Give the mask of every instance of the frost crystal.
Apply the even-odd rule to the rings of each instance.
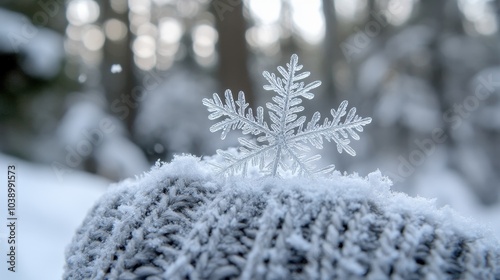
[[[308,77],[311,73],[307,72],[297,73],[304,67],[298,64],[298,57],[294,54],[286,65],[286,69],[280,66],[277,68],[282,77],[278,77],[274,74],[264,71],[263,75],[269,83],[263,88],[277,93],[272,99],[274,103],[267,102],[266,106],[269,110],[270,126],[264,119],[264,108],[258,107],[256,111],[256,116],[245,100],[245,94],[240,91],[238,95],[238,100],[234,100],[230,90],[225,91],[225,105],[218,94],[214,93],[213,99],[203,99],[203,104],[208,107],[209,119],[213,120],[224,117],[224,119],[210,127],[210,132],[222,131],[221,139],[225,139],[230,130],[241,129],[243,134],[251,134],[257,136],[255,141],[242,137],[238,139],[241,146],[237,154],[220,150],[216,152],[225,159],[224,165],[216,165],[221,172],[227,174],[246,174],[250,166],[258,165],[260,170],[267,174],[275,176],[288,172],[298,175],[310,175],[316,173],[328,173],[334,170],[334,164],[316,171],[313,162],[320,159],[321,155],[307,156],[310,149],[309,144],[318,149],[323,149],[323,139],[336,142],[338,153],[344,151],[353,156],[357,155],[350,145],[349,136],[358,141],[359,137],[355,130],[363,132],[363,126],[371,122],[371,118],[362,118],[355,114],[357,109],[353,108],[346,112],[348,101],[343,101],[337,110],[331,109],[332,120],[325,118],[322,124],[318,123],[321,117],[319,112],[314,113],[311,120],[306,123],[306,116],[297,117],[297,113],[304,111],[301,98],[312,99],[315,95],[309,91],[321,85],[321,81],[317,81],[307,84],[299,81]],[[345,119],[340,121],[346,115]]]

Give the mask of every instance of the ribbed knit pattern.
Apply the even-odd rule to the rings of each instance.
[[[437,209],[433,202],[409,197],[389,191],[390,183],[378,173],[372,173],[366,178],[337,175],[329,179],[229,179],[224,181],[212,175],[203,164],[191,157],[179,157],[171,163],[154,169],[141,178],[124,182],[112,188],[91,210],[68,248],[64,279],[490,279],[500,279],[500,250],[495,240],[448,209]]]

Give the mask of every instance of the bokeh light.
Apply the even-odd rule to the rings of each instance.
[[[110,5],[113,11],[119,14],[123,14],[123,13],[127,12],[128,7],[127,4],[127,0],[110,0]]]
[[[204,57],[208,57],[214,54],[215,48],[215,43],[217,42],[218,36],[217,31],[213,27],[206,24],[202,24],[193,28],[192,37],[193,35],[193,48],[195,52],[198,56]]]
[[[353,21],[360,16],[361,13],[366,6],[367,5],[366,0],[336,0],[334,3],[336,12],[339,18],[339,20],[348,21]]]
[[[413,10],[414,0],[389,0],[387,5],[387,9],[384,13],[390,23],[396,26],[401,25],[407,21],[410,17]]]
[[[278,26],[274,25],[266,25],[262,26],[255,26],[250,28],[246,33],[246,37],[247,41],[251,46],[262,49],[266,55],[271,55],[275,54],[280,50],[279,46],[280,30]]]
[[[132,12],[136,14],[147,15],[151,13],[151,1],[149,0],[129,0],[128,2],[129,8]]]
[[[458,3],[461,10],[465,16],[466,19],[472,23],[474,28],[476,32],[482,35],[491,35],[497,32],[498,28],[498,23],[494,13],[495,9],[494,10],[492,1],[484,0],[459,0]]]
[[[104,44],[105,40],[104,34],[103,33],[100,27],[96,25],[88,25],[83,32],[82,40],[85,47],[90,50],[92,51],[96,51],[102,48]]]
[[[141,58],[148,58],[154,56],[156,51],[156,44],[155,40],[152,36],[148,35],[141,35],[136,38],[133,43],[133,50],[135,55]]]
[[[180,39],[182,36],[183,30],[182,26],[179,21],[173,18],[162,18],[159,24],[159,39],[163,42],[169,44],[173,44],[178,43]]]
[[[100,14],[100,10],[99,6],[95,1],[91,0],[74,0],[69,3],[66,12],[66,16],[69,22],[70,23],[77,26],[81,26],[86,24],[93,23],[98,19]]]
[[[104,27],[105,33],[108,38],[113,41],[118,41],[124,39],[127,35],[128,29],[124,22],[121,21],[113,18],[108,20],[104,23]]]
[[[293,23],[297,30],[302,36],[306,41],[312,44],[317,44],[323,39],[325,30],[325,23],[322,10],[322,4],[320,0],[303,1],[299,0],[292,0],[291,3],[292,3],[293,13],[292,15]]]
[[[258,24],[269,24],[277,22],[280,18],[281,8],[281,0],[253,0],[251,1],[247,1],[251,12]]]

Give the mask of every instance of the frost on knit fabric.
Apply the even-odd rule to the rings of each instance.
[[[235,179],[227,178],[223,180],[213,174],[204,162],[189,156],[174,158],[172,163],[157,166],[143,177],[123,182],[113,187],[92,209],[75,235],[67,251],[64,279],[492,279],[500,279],[500,251],[496,241],[483,229],[460,217],[448,208],[437,209],[433,201],[411,197],[390,191],[390,182],[376,171],[365,178],[354,175],[346,177],[334,172],[330,177],[313,180],[306,178],[282,179],[273,178]]]

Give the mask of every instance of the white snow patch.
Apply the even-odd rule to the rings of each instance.
[[[443,206],[447,205],[456,211],[461,215],[471,220],[479,222],[484,227],[495,234],[496,238],[500,240],[500,216],[497,214],[500,213],[500,205],[489,207],[481,205],[479,201],[472,199],[475,195],[455,171],[451,170],[445,165],[438,164],[445,159],[434,158],[433,162],[430,162],[421,173],[416,181],[416,186],[415,193],[420,196],[427,198],[435,198],[437,206]]]
[[[327,197],[340,197],[345,200],[364,200],[368,198],[381,207],[382,211],[389,213],[407,213],[412,216],[416,213],[432,222],[443,225],[443,229],[450,231],[459,231],[472,238],[480,236],[491,237],[496,240],[499,236],[493,231],[491,226],[485,225],[485,219],[476,219],[479,213],[471,216],[472,210],[466,211],[469,213],[458,212],[448,206],[443,207],[434,199],[419,197],[411,197],[404,193],[396,192],[391,190],[392,182],[379,171],[372,172],[366,177],[361,177],[356,174],[348,175],[343,175],[339,172],[335,172],[331,176],[319,177],[313,179],[301,177],[289,178],[261,177],[245,178],[237,176],[227,178],[215,176],[215,173],[208,163],[192,156],[178,156],[170,163],[164,163],[159,167],[155,167],[148,173],[152,176],[146,176],[140,179],[157,181],[166,176],[182,176],[194,180],[201,180],[214,185],[215,188],[234,189],[241,191],[264,192],[268,195],[278,195],[284,192],[292,194],[301,193],[303,199],[312,201],[321,200]],[[303,245],[296,237],[286,242]],[[145,181],[139,184],[151,184]]]
[[[20,64],[23,70],[30,75],[44,79],[50,79],[57,75],[61,69],[64,52],[62,36],[53,30],[32,25],[29,19],[21,14],[2,9],[0,9],[0,17],[1,21],[0,28],[0,51],[11,53],[19,53],[23,56]]]
[[[122,72],[122,68],[120,64],[113,64],[111,67],[111,73],[118,73]]]
[[[29,163],[15,158],[0,154],[0,170],[7,170],[7,166],[12,164],[16,165],[17,185],[17,214],[18,218],[17,225],[17,258],[16,273],[9,272],[5,260],[0,263],[0,279],[9,279],[13,280],[20,279],[61,279],[65,260],[65,247],[70,243],[75,232],[92,206],[105,191],[109,181],[93,175],[76,171],[66,175],[63,181],[59,181],[51,167]],[[7,234],[5,228],[0,227],[0,252],[6,252],[6,238]],[[0,204],[5,205],[7,191],[0,191]],[[1,182],[7,182],[7,172],[1,172],[0,177]],[[6,221],[5,211],[2,211],[1,220]]]
[[[286,242],[295,249],[297,250],[304,251],[308,251],[311,246],[309,242],[306,241],[301,235],[294,233],[296,234],[293,234],[286,239]]]
[[[62,119],[59,127],[56,133],[60,142],[60,146],[64,147],[66,152],[65,158],[63,159],[65,164],[78,169],[83,167],[81,162],[89,157],[93,157],[96,161],[97,173],[101,175],[105,175],[109,178],[119,180],[139,174],[148,169],[150,165],[143,153],[135,144],[126,137],[125,129],[120,121],[113,116],[108,114],[98,105],[93,102],[85,100],[77,102],[71,106]],[[71,155],[80,159],[69,164]],[[80,150],[82,146],[89,147],[88,152]]]
[[[406,239],[400,251],[411,250],[411,246],[418,244],[418,239],[423,235],[436,233],[441,238],[447,236],[459,236],[465,240],[474,240],[475,249],[498,250],[498,244],[484,228],[472,220],[464,218],[448,207],[439,208],[436,201],[423,198],[413,198],[408,195],[391,191],[391,182],[378,171],[370,173],[366,178],[355,175],[341,175],[338,171],[329,177],[303,178],[298,177],[285,179],[268,177],[245,178],[235,176],[226,178],[218,176],[210,169],[208,163],[192,156],[178,156],[170,163],[158,163],[144,176],[115,185],[100,201],[102,211],[107,211],[107,207],[102,208],[102,204],[109,205],[109,199],[114,200],[118,195],[125,203],[117,209],[123,217],[115,222],[112,234],[119,235],[121,227],[127,221],[141,218],[137,212],[150,204],[151,191],[158,186],[164,186],[174,181],[180,184],[193,184],[213,193],[209,201],[195,211],[200,214],[195,231],[200,234],[197,238],[188,240],[183,246],[184,253],[170,266],[165,275],[170,276],[187,267],[190,260],[187,252],[201,250],[199,239],[208,240],[208,231],[203,230],[216,224],[216,229],[226,228],[237,221],[226,219],[218,213],[234,212],[250,198],[259,204],[267,203],[264,215],[259,220],[259,226],[265,230],[258,233],[262,236],[271,232],[264,229],[273,227],[279,218],[284,219],[282,230],[288,235],[279,235],[276,242],[300,251],[310,251],[317,243],[304,238],[299,231],[293,230],[311,219],[300,213],[317,213],[322,207],[323,202],[334,203],[340,206],[332,217],[332,227],[340,227],[342,212],[357,209],[359,202],[370,207],[369,213],[364,214],[360,212],[349,221],[348,228],[354,229],[361,225],[376,224],[380,213],[395,221],[405,223]],[[364,275],[367,269],[357,256],[362,253],[361,247],[352,240],[368,240],[363,231],[353,230],[343,236],[354,234],[342,248],[338,265],[350,274]],[[257,242],[249,255],[247,259],[251,260],[268,245],[263,242]],[[271,249],[268,253],[271,258],[278,261],[286,260],[286,255]],[[211,234],[214,240],[220,240],[224,236],[221,230],[214,230]],[[334,229],[327,238],[334,241],[339,236]],[[399,229],[387,226],[386,231],[394,231],[394,237],[400,234]],[[208,242],[206,248],[213,253],[216,243]],[[104,252],[115,249],[115,243],[100,249]],[[94,213],[93,221],[99,223],[102,215]],[[142,238],[142,231],[134,233],[135,240]],[[435,259],[433,263],[445,265],[443,259]],[[403,261],[395,265],[412,265],[415,263]],[[359,224],[356,217],[358,214],[363,216]],[[157,206],[165,208],[159,211],[169,211],[161,204]],[[129,200],[133,200],[133,204],[127,204]],[[420,221],[425,222],[420,227]],[[149,227],[145,224],[142,229]]]

